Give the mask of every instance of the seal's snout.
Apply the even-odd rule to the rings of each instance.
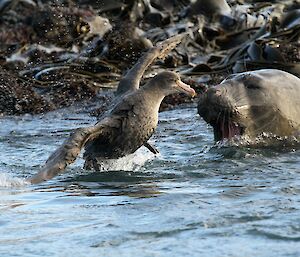
[[[213,101],[215,101],[220,104],[221,103],[225,101],[225,95],[222,89],[223,88],[219,88],[213,87],[211,88],[210,88],[206,91],[206,95],[207,94],[209,99]]]
[[[236,122],[234,118],[235,112],[230,99],[230,96],[228,96],[225,89],[220,87],[215,87],[207,90],[207,92],[200,96],[198,106],[198,112],[201,117],[208,123],[213,126],[214,132],[215,140],[219,141],[225,138],[231,138],[238,135],[242,135],[244,130],[242,126]]]
[[[209,123],[217,119],[220,114],[227,110],[230,110],[231,106],[228,101],[228,100],[224,94],[222,89],[218,88],[209,88],[208,90],[199,97],[198,110],[199,115],[207,122]]]

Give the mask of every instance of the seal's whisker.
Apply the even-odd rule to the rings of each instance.
[[[222,118],[222,137],[226,136],[225,135],[225,112]]]
[[[222,112],[220,111],[218,114],[216,121],[216,123],[219,123],[219,120]]]
[[[227,114],[227,121],[228,133],[229,137],[231,137],[233,133],[232,132],[230,118],[230,113],[228,110],[226,114]]]

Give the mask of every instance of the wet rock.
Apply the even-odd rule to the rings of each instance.
[[[108,49],[107,58],[111,60],[121,61],[125,63],[126,67],[133,65],[138,59],[144,51],[152,47],[152,42],[143,36],[143,31],[137,28],[134,24],[127,22],[121,22],[114,26],[113,30],[104,38],[108,45]]]
[[[188,9],[188,15],[197,15],[201,14],[211,18],[222,15],[225,15],[230,16],[231,12],[231,9],[226,0],[197,0],[193,3],[192,3]]]
[[[39,95],[34,91],[29,83],[22,81],[13,74],[0,68],[0,115],[19,115],[29,113],[31,114],[47,112],[53,110],[53,106],[49,102]]]
[[[182,74],[185,78],[195,82],[194,89],[201,88],[201,84],[210,85],[233,72],[268,67],[290,69],[295,73],[300,72],[299,61],[299,13],[297,1],[274,1],[194,0],[141,0],[101,1],[79,0],[74,1],[62,0],[44,0],[40,1],[16,0],[2,0],[0,6],[0,65],[16,80],[13,84],[23,84],[19,88],[3,83],[2,90],[3,99],[7,97],[15,100],[7,101],[8,113],[40,112],[42,104],[37,104],[35,109],[30,103],[27,96],[30,92],[34,92],[32,101],[42,100],[49,110],[69,106],[77,102],[86,103],[95,99],[103,94],[105,88],[113,88],[122,76],[138,59],[153,44],[177,34],[185,32],[189,34],[177,49],[155,63],[154,72],[164,69],[174,69]],[[179,95],[166,98],[163,109],[186,100]],[[188,5],[190,9],[188,16],[182,15]],[[23,103],[17,100],[22,96],[26,99]]]

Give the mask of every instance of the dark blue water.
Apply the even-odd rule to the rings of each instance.
[[[161,113],[159,127],[152,141],[161,152],[156,157],[142,148],[134,155],[106,164],[105,169],[110,171],[96,172],[82,170],[83,161],[79,160],[67,170],[66,174],[57,177],[46,183],[34,186],[25,184],[24,178],[37,172],[39,167],[67,135],[71,129],[93,123],[93,119],[84,114],[76,114],[71,109],[42,116],[30,116],[15,118],[1,118],[0,123],[0,256],[185,256],[273,256],[300,256],[300,147],[267,147],[263,148],[223,146],[214,145],[212,131],[196,114],[195,108],[190,107]]]

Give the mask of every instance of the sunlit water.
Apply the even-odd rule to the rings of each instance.
[[[291,148],[253,148],[246,147],[214,146],[212,131],[196,114],[196,109],[190,107],[161,113],[159,127],[151,142],[161,151],[156,157],[145,149],[141,149],[133,155],[121,160],[105,164],[104,172],[94,172],[82,170],[83,160],[79,160],[69,168],[66,173],[40,185],[29,185],[24,182],[24,178],[36,173],[48,156],[63,140],[72,128],[91,124],[95,121],[85,114],[77,114],[70,110],[39,116],[28,116],[1,119],[0,134],[0,216],[0,256],[181,256],[246,256],[300,256],[300,150]]]

